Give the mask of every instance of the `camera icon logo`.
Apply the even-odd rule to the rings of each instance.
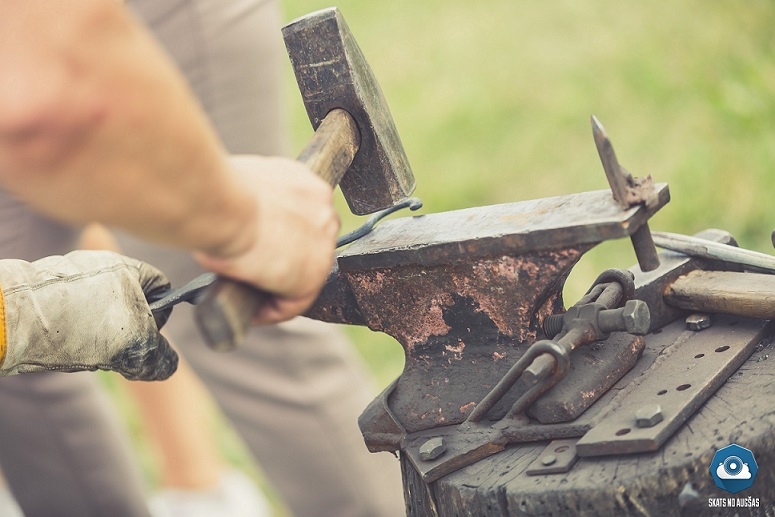
[[[717,487],[731,493],[737,493],[751,487],[758,471],[758,466],[754,458],[752,451],[736,444],[732,444],[717,451],[711,463],[710,472],[714,480]]]

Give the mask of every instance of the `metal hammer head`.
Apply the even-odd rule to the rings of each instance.
[[[380,88],[341,14],[335,7],[308,14],[283,27],[283,36],[310,121],[316,130],[328,112],[335,108],[345,109],[356,121],[360,134],[360,146],[349,169],[340,183],[343,193],[353,213],[363,215],[391,206],[409,196],[415,188],[415,180],[390,113]]]

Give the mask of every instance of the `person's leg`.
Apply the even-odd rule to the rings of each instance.
[[[261,517],[270,514],[269,506],[256,486],[243,474],[226,466],[213,433],[212,402],[201,381],[181,356],[175,375],[162,382],[122,382],[138,408],[139,422],[159,460],[160,487],[150,499],[151,512],[158,517],[186,517],[218,515],[228,515],[232,517]],[[79,245],[82,249],[107,250],[122,253],[120,246],[111,232],[101,224],[89,224],[82,232]],[[166,332],[162,331],[174,347],[178,346]]]
[[[202,490],[216,487],[225,469],[221,456],[212,434],[210,399],[200,380],[184,359],[180,358],[178,368],[173,376],[163,382],[135,382],[127,381],[122,383],[137,406],[140,424],[159,460],[160,486],[182,490]],[[106,250],[123,253],[112,232],[102,225],[94,223],[86,226],[81,233],[79,248],[90,250]],[[178,348],[172,339],[171,345]]]
[[[362,363],[344,336],[332,326],[300,318],[287,323],[252,331],[239,350],[216,357],[202,344],[192,327],[169,330],[180,336],[189,335],[184,353],[204,380],[256,458],[270,481],[275,485],[296,517],[327,515],[348,516],[396,516],[405,514],[398,460],[388,453],[372,454],[367,450],[357,424],[357,417],[375,395]],[[191,308],[186,307],[181,315],[192,319]]]
[[[12,493],[27,517],[70,516],[148,516],[140,474],[136,469],[127,441],[122,440],[123,428],[116,420],[103,391],[94,385],[94,374],[45,374],[22,375],[0,381],[0,436],[0,463]]]
[[[144,501],[142,479],[136,467],[126,438],[99,386],[94,374],[39,373],[0,378],[0,464],[10,488],[26,516],[143,516],[148,514]],[[64,226],[32,213],[30,208],[0,190],[0,257],[32,260],[73,250],[76,244],[77,230]]]
[[[362,365],[344,336],[333,327],[301,319],[271,328],[252,329],[244,346],[230,354],[217,354],[207,349],[194,327],[190,306],[176,306],[166,330],[208,387],[295,515],[374,515],[393,516],[405,513],[398,462],[388,454],[369,454],[357,426],[357,417],[374,395]],[[130,4],[151,27],[185,72],[229,150],[235,153],[286,154],[287,148],[281,106],[283,44],[280,31],[281,23],[277,2],[249,0],[181,2],[176,13],[161,10],[155,0],[130,0]],[[181,285],[201,272],[190,257],[123,237],[121,244],[127,254],[149,261],[167,273],[174,286]],[[196,46],[181,48],[182,32],[194,28],[200,31]],[[196,6],[196,10],[183,13],[183,4]]]

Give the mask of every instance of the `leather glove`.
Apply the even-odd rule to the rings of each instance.
[[[99,369],[117,371],[129,380],[164,380],[174,373],[178,360],[177,354],[159,332],[170,312],[153,318],[148,303],[162,297],[169,288],[169,283],[161,272],[145,263],[108,251],[76,251],[63,256],[52,256],[31,263],[20,260],[0,260],[0,287],[2,291],[0,338],[1,355],[0,376],[47,370],[70,372]]]

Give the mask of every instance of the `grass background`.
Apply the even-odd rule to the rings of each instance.
[[[744,247],[771,252],[770,233],[775,226],[771,203],[775,184],[775,4],[766,0],[700,2],[691,0],[663,3],[602,0],[591,4],[571,1],[541,2],[437,0],[373,2],[341,0],[337,3],[382,86],[417,179],[417,195],[424,201],[426,213],[608,188],[591,135],[589,116],[594,113],[606,127],[622,164],[636,176],[652,175],[657,181],[669,183],[673,200],[652,219],[651,229],[688,233],[715,226],[732,232]],[[571,305],[602,270],[636,263],[628,241],[606,242],[586,255],[572,273],[565,291]],[[350,329],[354,341],[383,387],[401,372],[404,351],[392,338],[363,329]],[[312,133],[288,64],[286,97],[296,148],[300,150]],[[219,437],[229,461],[255,474],[231,432],[224,425]],[[332,4],[315,0],[284,0],[286,21]],[[358,225],[340,198],[344,230]]]

